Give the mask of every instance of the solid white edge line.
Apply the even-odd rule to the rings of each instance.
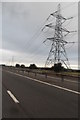
[[[7,92],[13,100],[15,103],[19,103],[19,102],[16,98],[11,92],[12,91],[7,90]]]
[[[26,78],[27,78],[34,81],[44,84],[55,87],[56,88],[64,90],[70,92],[77,94],[80,94],[80,92],[76,91],[66,88],[52,84],[45,82],[41,81],[37,79],[32,78],[25,76],[15,73],[9,71],[5,71],[16,75]]]

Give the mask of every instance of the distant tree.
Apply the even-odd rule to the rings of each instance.
[[[20,67],[20,65],[18,64],[14,65],[17,67]]]
[[[7,66],[5,64],[1,64],[0,66]]]
[[[52,68],[50,69],[52,69],[56,72],[60,72],[65,68],[63,68],[61,63],[57,63],[56,65],[55,63],[53,67],[52,65]]]
[[[25,68],[25,65],[23,64],[22,63],[21,68]]]
[[[30,64],[29,68],[32,69],[36,69],[38,67],[34,64]]]

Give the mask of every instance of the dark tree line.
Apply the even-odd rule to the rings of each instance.
[[[56,63],[58,64],[53,64],[55,65],[50,68],[40,68],[38,67],[34,64],[30,64],[29,68],[28,66],[27,68],[34,69],[38,69],[51,70],[56,72],[67,71],[67,69],[63,67],[61,63]],[[16,64],[16,66],[14,67],[21,68],[26,68],[25,66],[24,64],[19,65],[21,64]]]
[[[66,70],[62,65],[61,63],[56,63],[58,64],[53,64],[55,65],[51,67],[53,68],[50,69],[52,69],[56,72],[60,72],[64,70]]]
[[[24,64],[20,65],[21,64],[16,64],[15,67],[19,68],[22,67],[20,68],[25,68],[25,65]]]

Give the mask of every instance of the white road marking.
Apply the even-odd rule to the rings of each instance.
[[[11,92],[12,91],[7,90],[7,92],[13,100],[15,103],[19,103],[19,102],[16,98]]]
[[[32,78],[25,76],[15,73],[8,71],[5,72],[9,72],[9,73],[17,75],[22,77],[27,78],[34,81],[44,84],[50,86],[63,90],[77,94],[80,94],[80,92],[76,91],[66,88],[52,84],[45,82],[41,81],[37,79]]]

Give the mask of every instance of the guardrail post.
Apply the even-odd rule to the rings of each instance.
[[[61,81],[64,82],[64,77],[61,73]]]
[[[28,70],[28,74],[29,76],[29,72]]]
[[[35,73],[35,78],[36,76],[36,71]]]
[[[47,78],[47,74],[45,74],[45,78]]]

